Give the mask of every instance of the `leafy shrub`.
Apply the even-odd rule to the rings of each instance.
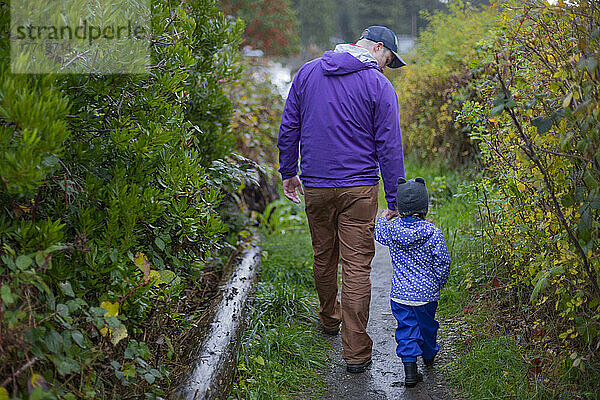
[[[279,126],[284,104],[284,100],[275,87],[266,71],[265,63],[251,58],[245,58],[244,63],[244,69],[239,79],[231,86],[230,95],[232,99],[234,109],[229,129],[231,135],[237,132],[235,136],[235,145],[240,154],[264,166],[270,166],[274,168],[278,165],[278,154],[276,145]]]
[[[304,213],[300,207],[291,202],[287,199],[283,198],[268,204],[264,212],[258,216],[258,221],[260,225],[269,235],[278,232],[285,232],[286,229],[293,229],[299,222],[303,220]]]
[[[507,2],[497,21],[498,39],[488,66],[490,73],[488,83],[480,88],[481,104],[464,104],[460,117],[475,125],[491,180],[480,185],[490,195],[484,205],[489,209],[489,232],[504,278],[531,288],[525,302],[530,300],[540,307],[547,301],[552,301],[559,314],[567,324],[559,333],[561,338],[585,351],[583,357],[573,353],[574,366],[584,368],[584,361],[592,361],[600,338],[600,290],[598,284],[600,265],[598,257],[600,192],[599,141],[599,70],[600,28],[588,22],[600,18],[600,9],[596,3],[586,2],[571,6],[560,4],[551,8],[539,0],[526,3]],[[548,319],[540,319],[535,325],[550,324]]]
[[[455,120],[454,115],[464,100],[473,99],[482,71],[475,61],[479,55],[478,47],[492,26],[494,11],[490,9],[478,10],[460,1],[448,2],[449,13],[437,12],[429,17],[430,21],[428,26],[419,37],[416,47],[407,58],[411,61],[407,66],[390,75],[397,89],[400,106],[400,121],[403,133],[403,141],[406,153],[422,160],[444,160],[448,165],[455,166],[473,158],[475,148],[467,132],[468,127]]]
[[[26,76],[8,74],[8,40],[2,40],[3,59],[0,68],[0,274],[1,278],[0,339],[2,344],[1,385],[23,397],[28,384],[45,382],[47,398],[118,398],[118,386],[138,382],[127,390],[142,397],[145,389],[152,399],[165,393],[159,387],[168,387],[169,369],[155,360],[172,358],[174,350],[168,335],[158,337],[152,326],[142,329],[142,322],[162,323],[178,327],[182,322],[170,309],[188,283],[195,281],[206,264],[213,265],[226,245],[221,239],[227,228],[218,212],[223,191],[237,187],[248,166],[233,159],[217,160],[228,155],[233,142],[228,124],[232,109],[224,84],[238,77],[237,52],[242,25],[221,15],[214,0],[194,2],[152,1],[152,63],[147,75],[108,75]],[[0,17],[4,27],[9,26],[8,4],[0,5]]]
[[[600,217],[599,87],[600,9],[597,2],[558,2],[554,5],[536,0],[526,2],[503,0],[494,3],[496,7],[478,13],[470,11],[457,1],[450,4],[451,14],[436,14],[420,40],[416,64],[408,66],[405,77],[397,78],[407,152],[420,154],[424,158],[447,159],[449,154],[463,162],[461,155],[472,143],[478,146],[477,158],[484,170],[480,181],[473,189],[483,220],[486,249],[492,256],[484,271],[483,282],[492,282],[494,292],[501,291],[509,307],[524,319],[522,330],[529,343],[547,363],[543,370],[550,374],[571,371],[565,378],[569,382],[583,382],[586,376],[597,374],[600,327],[599,251]],[[563,363],[564,368],[550,368]]]

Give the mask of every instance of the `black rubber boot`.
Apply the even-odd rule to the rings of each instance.
[[[365,372],[368,367],[372,364],[372,359],[368,359],[368,360],[362,363],[358,364],[347,364],[347,372],[352,373],[360,373]]]
[[[413,387],[419,382],[423,380],[422,374],[418,372],[416,362],[404,362],[405,382],[405,387]]]
[[[340,330],[340,328],[339,327],[334,329],[328,329],[324,327],[322,327],[322,332],[327,335],[332,336],[336,336],[339,334]]]

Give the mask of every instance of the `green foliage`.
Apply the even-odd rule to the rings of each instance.
[[[234,111],[229,128],[231,135],[235,134],[235,145],[240,154],[264,166],[270,166],[274,168],[278,165],[278,155],[276,146],[278,131],[284,104],[284,100],[278,92],[276,88],[269,80],[268,74],[264,70],[265,66],[250,59],[245,59],[245,67],[239,79],[231,86],[230,95],[232,99]]]
[[[584,376],[593,375],[598,367],[597,349],[600,342],[599,235],[600,161],[599,90],[600,8],[596,2],[558,3],[552,6],[542,1],[497,1],[494,8],[478,13],[455,7],[450,15],[435,15],[419,46],[422,56],[417,57],[418,70],[409,69],[398,81],[399,95],[403,112],[404,136],[408,151],[443,159],[451,155],[457,164],[466,145],[478,147],[477,157],[485,171],[480,181],[471,190],[485,225],[481,235],[490,261],[480,272],[484,274],[480,282],[491,282],[510,301],[504,306],[524,320],[524,334],[542,358],[564,362],[564,368],[543,367],[542,372],[556,381],[561,374],[566,382],[581,384]]]
[[[496,41],[497,52],[488,58],[487,68],[496,83],[481,87],[482,107],[465,106],[460,116],[475,125],[482,144],[481,148],[491,179],[483,182],[480,189],[487,194],[484,205],[489,211],[488,216],[490,241],[502,268],[500,272],[505,279],[531,288],[530,295],[520,301],[530,301],[540,307],[547,301],[552,301],[558,314],[567,322],[559,337],[585,350],[585,359],[591,362],[600,339],[600,302],[598,250],[600,223],[597,204],[600,195],[599,140],[599,77],[597,53],[600,48],[599,29],[585,22],[600,18],[600,10],[596,4],[583,2],[573,7],[560,4],[552,8],[541,2],[532,2],[525,7],[509,2],[496,21],[497,29],[504,33]]]
[[[269,203],[263,213],[258,215],[258,221],[261,227],[269,234],[277,233],[278,232],[283,233],[287,229],[293,229],[298,223],[304,219],[305,215],[303,210],[298,205],[291,203],[288,199],[283,198],[276,201]]]
[[[48,384],[47,398],[118,398],[119,384],[130,385],[131,396],[160,398],[168,385],[169,369],[155,360],[171,358],[174,351],[169,338],[161,337],[169,346],[156,346],[158,330],[139,328],[144,322],[160,321],[176,328],[186,323],[172,314],[171,307],[185,287],[198,278],[206,264],[212,264],[227,247],[222,238],[227,228],[218,212],[224,191],[234,191],[245,178],[249,164],[228,155],[234,141],[227,125],[233,111],[224,86],[238,77],[237,52],[242,25],[221,15],[214,0],[194,2],[152,1],[152,55],[147,75],[97,75],[29,76],[8,74],[5,39],[0,74],[0,277],[0,340],[3,349],[0,377],[16,374],[8,383],[11,389],[24,396],[30,371],[36,371]],[[8,22],[8,4],[1,5],[0,14],[5,27]]]
[[[25,76],[20,76],[10,80],[2,79],[0,90],[3,100],[0,110],[0,118],[7,121],[12,121],[19,129],[3,124],[0,128],[0,143],[2,150],[0,162],[0,175],[6,192],[13,195],[21,193],[32,197],[47,175],[52,173],[58,166],[59,160],[53,155],[61,152],[63,144],[69,133],[65,119],[70,107],[68,100],[60,91],[53,87],[50,78],[31,81]],[[3,69],[2,76],[7,73]],[[52,114],[46,112],[53,109]]]
[[[429,17],[430,23],[427,29],[420,35],[417,45],[412,54],[407,57],[412,61],[409,65],[391,75],[398,92],[400,107],[400,120],[403,131],[403,140],[406,151],[422,160],[440,160],[453,167],[474,157],[475,148],[469,136],[469,126],[454,118],[456,111],[460,109],[463,102],[474,98],[478,86],[481,82],[483,70],[476,61],[481,55],[481,48],[486,48],[485,36],[491,31],[494,14],[493,10],[478,10],[461,2],[451,2],[448,6],[450,13],[438,12]]]
[[[263,244],[263,259],[261,276],[249,328],[244,332],[234,384],[229,399],[280,399],[301,397],[309,392],[308,398],[314,398],[317,392],[324,386],[316,371],[326,367],[328,344],[317,332],[317,309],[318,305],[312,277],[312,248],[308,231],[306,225],[297,225],[298,229],[281,232],[268,236]]]

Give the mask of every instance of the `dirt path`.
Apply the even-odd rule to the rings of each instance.
[[[447,362],[447,347],[444,343],[444,325],[442,321],[439,340],[441,349],[433,369],[426,370],[420,359],[418,365],[420,370],[424,375],[424,382],[420,383],[414,388],[407,388],[403,387],[404,377],[403,366],[399,357],[395,353],[396,344],[394,338],[394,333],[396,322],[390,310],[389,295],[392,269],[388,249],[376,243],[376,253],[372,265],[371,279],[372,283],[372,295],[368,331],[374,343],[373,350],[373,365],[363,374],[350,374],[346,372],[345,364],[341,357],[341,335],[328,339],[333,347],[331,354],[332,365],[327,378],[328,389],[322,399],[329,400],[335,400],[340,399],[351,400],[420,399],[453,399],[443,380],[440,371],[440,367]]]

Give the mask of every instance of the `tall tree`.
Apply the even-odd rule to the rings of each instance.
[[[428,22],[422,13],[422,11],[430,12],[445,8],[445,4],[437,0],[405,0],[401,2],[402,6],[397,18],[397,25],[396,34],[408,34],[417,35],[420,31],[426,27]]]
[[[398,20],[403,11],[403,6],[401,2],[388,0],[373,0],[369,1],[359,1],[358,4],[357,11],[358,21],[360,26],[359,29],[361,30],[368,26],[375,25],[384,25],[395,31],[398,31]]]
[[[349,41],[353,38],[359,33],[354,30],[357,20],[356,15],[354,7],[350,7],[357,1],[355,0],[340,0],[339,4],[342,4],[339,8],[338,19],[339,27],[338,32],[341,38],[347,41]]]
[[[293,0],[293,6],[300,24],[300,39],[303,46],[314,44],[320,47],[325,48],[330,46],[331,38],[337,34],[337,15],[339,8],[333,0]]]
[[[221,8],[225,13],[243,19],[246,25],[243,44],[262,50],[268,55],[289,55],[299,50],[298,22],[289,0],[221,0]]]
[[[402,35],[416,34],[427,25],[427,19],[421,15],[421,11],[430,11],[446,8],[446,4],[439,0],[368,0],[339,0],[337,4],[338,24],[339,22],[338,33],[346,41],[355,41],[364,28],[373,25],[386,25],[397,34]],[[487,0],[474,0],[479,3]]]

